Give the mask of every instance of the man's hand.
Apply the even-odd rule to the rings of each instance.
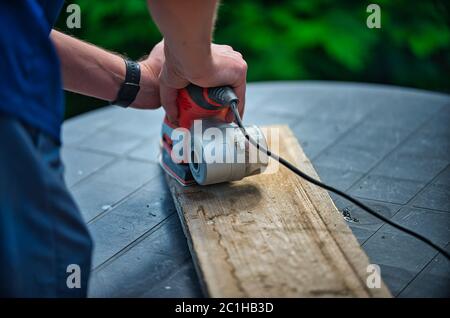
[[[164,62],[164,42],[162,41],[156,45],[145,59],[139,62],[141,70],[140,89],[135,101],[130,106],[130,107],[142,109],[155,109],[161,107],[158,78]]]
[[[171,53],[169,48],[165,47],[165,58],[159,78],[159,85],[161,102],[167,114],[168,118],[171,122],[176,122],[178,117],[178,111],[176,103],[177,94],[177,90],[185,87],[190,83],[203,87],[213,87],[227,85],[232,86],[240,101],[239,106],[240,115],[243,116],[245,100],[247,65],[241,54],[229,46],[223,45],[212,44],[210,58],[204,61],[202,68],[194,71],[184,70]],[[227,120],[231,122],[234,117],[230,110],[227,116]]]
[[[165,59],[159,79],[161,102],[170,121],[176,122],[178,117],[176,104],[177,90],[186,86],[190,83],[203,87],[211,87],[228,85],[233,87],[240,100],[239,109],[242,116],[244,109],[247,66],[240,53],[236,52],[230,46],[212,44],[212,36],[218,2],[218,0],[191,0],[187,1],[171,0],[160,1],[156,0],[148,0],[149,9],[154,21],[164,37],[164,45]],[[230,111],[227,117],[228,121],[232,121],[233,117]]]

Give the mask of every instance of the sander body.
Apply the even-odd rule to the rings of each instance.
[[[248,176],[258,174],[264,171],[268,163],[268,156],[249,143],[239,127],[234,123],[227,122],[226,117],[230,109],[230,104],[239,102],[233,90],[229,87],[202,88],[192,84],[178,91],[177,99],[178,113],[178,124],[173,124],[165,116],[162,129],[160,163],[163,169],[183,186],[187,186],[195,184],[205,185],[231,181],[236,181]],[[246,126],[247,133],[261,145],[267,148],[266,140],[260,128],[256,126]]]

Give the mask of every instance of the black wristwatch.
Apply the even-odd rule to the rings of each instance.
[[[139,85],[141,72],[140,71],[140,67],[138,63],[133,61],[124,59],[126,67],[126,72],[125,79],[121,86],[117,96],[115,100],[110,103],[113,105],[117,105],[123,107],[128,107],[135,99],[139,91],[140,87]]]

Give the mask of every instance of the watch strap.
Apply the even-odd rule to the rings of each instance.
[[[123,107],[128,107],[135,99],[139,91],[140,87],[139,85],[140,81],[140,77],[141,73],[139,64],[137,62],[125,59],[124,60],[126,67],[126,73],[124,82],[122,83],[116,98],[111,104],[117,105]]]

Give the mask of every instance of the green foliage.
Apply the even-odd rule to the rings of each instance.
[[[449,8],[445,0],[437,1],[376,0],[381,8],[381,29],[369,29],[366,25],[367,16],[366,7],[372,1],[292,0],[279,1],[259,0],[223,0],[220,9],[216,25],[215,42],[227,44],[242,52],[249,65],[248,81],[271,80],[292,80],[313,79],[376,82],[449,92],[450,54]],[[146,54],[162,37],[149,16],[145,0],[113,0],[105,1],[77,0],[82,12],[82,29],[74,31],[64,29],[66,14],[62,12],[58,25],[61,29],[102,47],[136,58]],[[71,101],[73,97],[69,97],[69,116],[71,113]]]

